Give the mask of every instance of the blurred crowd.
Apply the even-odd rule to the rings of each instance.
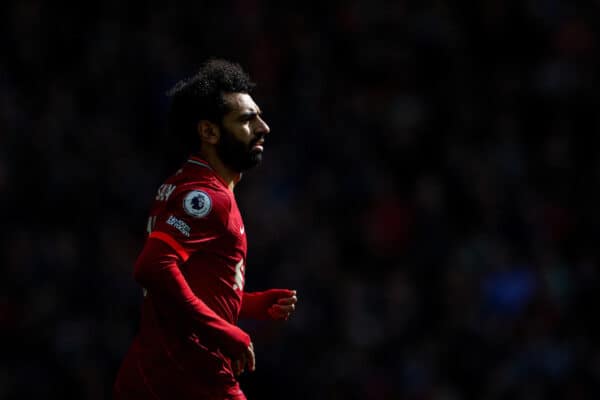
[[[274,398],[328,400],[582,400],[600,397],[600,326],[594,304],[599,305],[600,151],[599,1],[532,0],[528,1],[488,0],[479,2],[359,0],[289,3],[264,0],[227,0],[219,2],[83,2],[60,6],[43,0],[22,0],[0,5],[0,205],[0,269],[0,399],[109,399],[114,376],[137,328],[142,290],[132,279],[132,266],[144,240],[147,213],[158,185],[183,162],[188,151],[165,134],[166,91],[210,56],[240,61],[258,84],[254,96],[271,128],[263,164],[245,175],[236,190],[249,238],[246,290],[285,287],[298,289],[299,307],[288,323],[240,322],[252,335],[257,351],[257,372],[240,378],[249,400]]]

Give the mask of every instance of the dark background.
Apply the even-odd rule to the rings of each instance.
[[[143,243],[147,212],[158,185],[182,162],[183,153],[164,133],[168,89],[212,55],[240,62],[259,85],[254,96],[272,129],[262,166],[248,173],[236,190],[249,237],[248,291],[274,287],[296,287],[301,302],[289,323],[243,323],[257,345],[257,373],[241,378],[248,399],[563,400],[597,399],[600,395],[599,300],[599,122],[600,70],[598,53],[600,2],[550,0],[457,2],[368,0],[283,2],[263,0],[194,2],[116,1],[66,3],[26,0],[2,2],[0,19],[0,399],[109,399],[114,375],[138,325],[141,290],[132,279],[132,265]]]

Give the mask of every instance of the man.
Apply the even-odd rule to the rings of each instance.
[[[254,85],[239,65],[222,60],[210,60],[203,65],[195,76],[176,85],[170,93],[172,100],[170,112],[171,132],[197,141],[195,151],[177,172],[159,187],[148,221],[148,239],[134,266],[134,278],[144,289],[140,329],[119,371],[114,388],[115,400],[158,399],[245,399],[236,378],[241,372],[255,370],[255,354],[249,335],[236,325],[238,318],[285,320],[294,310],[297,299],[295,290],[273,289],[262,292],[244,292],[247,243],[246,232],[233,192],[244,171],[258,164],[262,158],[264,141],[269,129],[250,94]]]

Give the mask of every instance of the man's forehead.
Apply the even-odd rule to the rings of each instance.
[[[228,104],[230,111],[237,112],[259,112],[260,110],[258,106],[250,95],[246,93],[237,93],[226,93],[222,96],[227,104]]]

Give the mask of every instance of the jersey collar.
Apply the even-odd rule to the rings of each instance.
[[[209,169],[221,184],[222,183],[225,188],[229,188],[226,182],[217,174],[207,161],[196,155],[191,155],[190,157],[189,155],[187,162],[200,167]]]
[[[190,163],[203,167],[207,168],[212,171],[214,172],[214,171],[210,165],[204,160],[201,158],[197,156],[190,156],[187,161],[189,163]]]

